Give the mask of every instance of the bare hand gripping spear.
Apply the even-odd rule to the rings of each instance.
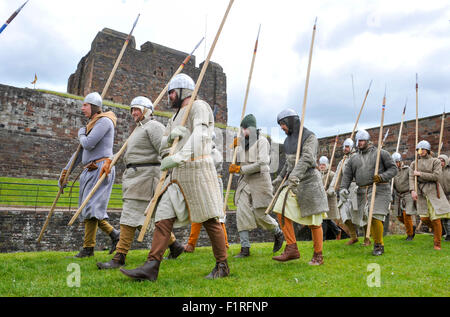
[[[139,13],[134,23],[131,31],[128,35],[123,46],[121,51],[117,59],[103,90],[101,96],[103,100],[107,92],[113,77],[114,77],[115,73],[124,53],[127,46],[132,36],[133,31],[138,21],[140,15]],[[54,200],[46,220],[38,238],[36,242],[40,242],[45,231],[56,206],[57,201],[63,192],[63,185],[60,189],[57,195]],[[75,153],[74,158],[71,163],[63,180],[63,184],[67,183],[69,177],[73,167],[75,161],[81,150],[81,145],[78,145],[77,149]]]
[[[189,113],[196,98],[202,81],[219,37],[226,20],[226,19],[234,1],[235,0],[230,0],[229,4],[226,11],[209,52],[196,83],[195,87],[181,122],[181,126],[184,126],[188,118]],[[148,206],[145,212],[146,217],[137,240],[141,243],[143,241],[147,228],[149,224],[155,208],[159,197],[160,197],[162,188],[166,177],[168,173],[168,169],[162,173],[159,182],[155,190],[155,193]],[[174,141],[171,147],[169,155],[173,155],[176,148],[179,142],[179,136]]]

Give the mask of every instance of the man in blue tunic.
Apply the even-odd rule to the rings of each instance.
[[[117,119],[114,113],[110,111],[106,112],[102,112],[102,97],[96,92],[86,95],[81,109],[83,113],[89,120],[87,126],[79,129],[78,134],[78,138],[81,148],[76,158],[74,153],[61,174],[59,181],[59,186],[64,188],[63,180],[72,161],[75,160],[73,169],[81,162],[83,166],[83,170],[80,177],[79,206],[83,202],[104,172],[106,171],[107,176],[80,214],[80,219],[84,221],[85,229],[83,248],[75,257],[81,258],[86,257],[93,256],[96,239],[97,227],[110,236],[112,243],[110,254],[115,250],[116,245],[119,240],[119,231],[113,228],[108,222],[107,207],[115,177],[115,167],[109,168],[113,154],[114,132]]]

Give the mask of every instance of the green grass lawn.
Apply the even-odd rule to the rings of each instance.
[[[403,236],[385,236],[385,255],[378,257],[371,256],[372,247],[363,247],[359,245],[345,246],[345,241],[324,241],[324,265],[317,267],[308,266],[308,262],[312,256],[312,242],[298,242],[301,259],[280,264],[272,259],[272,243],[252,244],[250,257],[242,259],[233,258],[239,251],[240,245],[231,245],[229,252],[230,277],[211,281],[203,278],[213,269],[214,260],[210,247],[198,247],[193,254],[182,254],[177,260],[166,260],[162,262],[158,280],[154,282],[135,282],[117,270],[99,271],[94,263],[101,261],[107,261],[112,257],[105,251],[97,251],[94,257],[82,259],[67,258],[77,252],[44,252],[0,254],[0,296],[46,297],[51,296],[63,297],[80,296],[97,297],[101,296],[186,297],[320,297],[324,296],[339,297],[343,296],[358,297],[399,296],[448,297],[450,293],[450,243],[443,241],[442,251],[434,251],[432,236],[423,234],[417,235],[413,242],[406,242]],[[127,257],[127,268],[134,268],[141,265],[147,256],[148,250],[132,250]],[[380,287],[368,287],[367,280],[372,271],[368,271],[368,265],[375,263],[380,266]],[[73,272],[66,270],[72,262],[80,266],[80,287],[68,287],[67,280]]]

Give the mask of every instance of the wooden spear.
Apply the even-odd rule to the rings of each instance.
[[[382,108],[381,121],[379,135],[377,154],[375,168],[374,172],[374,176],[378,174],[379,165],[380,161],[380,157],[383,140],[382,138],[383,128],[385,110],[386,100],[386,91],[383,100]],[[373,182],[371,199],[369,213],[367,227],[366,238],[370,238],[371,225],[376,193],[376,182]]]
[[[327,187],[326,189],[327,186],[330,174],[332,165],[333,164],[335,152],[337,145],[339,133],[336,135],[335,142],[333,149],[327,174],[324,185],[326,191]]]
[[[440,131],[440,135],[438,149],[438,157],[441,153],[441,151],[443,143],[442,141],[443,141],[444,128],[445,122],[445,108],[444,106],[444,111],[442,115],[441,127]]]
[[[106,177],[106,174],[103,174],[99,179],[88,195],[82,203],[68,224],[68,225],[72,225],[84,208],[95,193],[98,189]],[[127,146],[129,140],[132,134],[127,138],[127,139],[121,148],[116,154],[110,164],[111,168],[115,165],[120,157],[124,152]],[[190,59],[193,54],[203,40],[203,38],[197,45],[194,49],[191,54],[188,55],[171,78],[171,79],[182,71],[184,67]],[[167,91],[168,87],[168,82],[157,98],[153,104],[154,107],[156,107],[162,99]]]
[[[247,85],[244,101],[240,123],[243,120],[245,115],[250,86],[253,70],[256,57],[257,50],[260,31],[261,26],[260,24],[258,31],[257,38],[255,44],[253,55],[251,63]],[[223,211],[226,212],[229,193],[231,188],[232,181],[233,175],[234,174],[230,173],[229,176],[226,193],[225,195]],[[232,164],[235,164],[237,159],[237,146],[233,150]],[[237,144],[239,144],[239,141],[240,133],[239,131],[237,138]]]
[[[416,72],[416,126],[415,124],[416,140],[415,147],[417,147],[418,141],[419,128],[418,127],[418,75]],[[416,149],[415,150],[415,171],[417,171],[418,165],[418,154]],[[417,177],[416,175],[414,178],[414,191],[417,193],[418,190]]]
[[[195,100],[197,95],[208,65],[217,42],[229,12],[233,4],[234,0],[230,0],[230,1],[223,18],[207,57],[203,65],[202,69],[198,78],[192,95],[187,106],[180,125],[184,126],[188,118],[189,113]],[[141,243],[143,241],[147,228],[149,224],[158,200],[161,194],[162,188],[166,177],[168,173],[168,169],[162,173],[154,195],[146,209],[145,213],[146,217],[137,240]],[[171,147],[169,155],[173,155],[177,146],[179,142],[179,136],[174,141]]]
[[[309,54],[309,58],[307,71],[306,78],[304,95],[303,102],[300,127],[297,146],[295,165],[294,166],[298,163],[300,155],[301,142],[302,138],[304,123],[305,114],[306,108],[307,97],[311,67],[312,57],[316,30],[317,18],[316,16],[315,22],[313,28],[312,37]],[[288,175],[286,175],[283,179],[271,201],[271,202],[265,212],[265,214],[270,213],[277,198],[282,188],[283,184],[286,180]]]
[[[350,139],[353,139],[359,120],[363,110],[369,93],[371,88],[372,80],[370,82],[364,98],[358,115],[350,137]],[[348,155],[344,155],[342,161],[338,170],[337,171],[336,181],[334,186],[334,190],[336,191],[340,181],[340,177],[346,158],[347,160]],[[357,144],[355,144],[356,148]]]
[[[138,14],[137,18],[134,23],[131,31],[127,37],[125,42],[119,55],[111,72],[107,82],[104,87],[101,96],[103,100],[107,92],[110,85],[111,81],[114,76],[117,69],[118,64],[119,64],[128,43],[131,38],[132,33],[138,21],[140,14]],[[46,220],[38,238],[36,242],[40,242],[47,227],[50,219],[54,211],[56,204],[60,197],[63,192],[63,188],[60,188],[57,195],[54,200]],[[71,164],[64,179],[64,185],[68,181],[68,177],[69,177],[75,161],[81,150],[81,145],[79,144],[76,151]]]

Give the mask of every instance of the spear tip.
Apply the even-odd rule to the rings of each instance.
[[[369,84],[368,91],[369,91],[373,82],[373,79],[372,79]]]

